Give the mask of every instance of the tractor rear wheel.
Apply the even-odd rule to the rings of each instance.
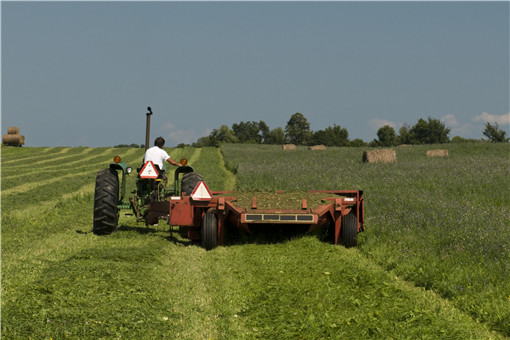
[[[216,216],[213,211],[207,211],[204,216],[202,223],[201,229],[202,245],[206,250],[210,250],[214,248],[218,245],[218,221]]]
[[[189,196],[193,191],[198,183],[198,182],[203,181],[203,177],[199,174],[195,172],[191,172],[189,173],[185,173],[182,178],[182,180],[181,191],[185,193],[185,194]]]
[[[96,180],[94,203],[93,233],[97,235],[107,235],[117,230],[118,224],[118,209],[117,204],[119,188],[119,181],[117,172],[113,169],[107,168],[98,172]]]
[[[347,248],[351,247],[355,247],[357,244],[357,217],[352,213],[342,216],[341,225],[341,244]]]

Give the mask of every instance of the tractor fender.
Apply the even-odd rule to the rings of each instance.
[[[128,168],[127,164],[126,164],[122,162],[117,163],[113,162],[111,163],[110,164],[110,168],[114,170],[120,170],[125,174],[129,173],[128,172]]]

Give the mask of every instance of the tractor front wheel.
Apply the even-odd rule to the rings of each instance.
[[[113,169],[107,168],[98,172],[96,180],[94,203],[93,233],[97,235],[107,235],[117,230],[118,224],[118,209],[117,204],[119,188],[119,181],[117,172]]]
[[[204,215],[202,223],[201,230],[202,245],[206,250],[210,250],[214,248],[218,245],[218,220],[216,216],[213,211],[209,210]]]
[[[352,213],[342,216],[341,225],[341,244],[347,248],[351,247],[355,247],[357,244],[357,217]]]

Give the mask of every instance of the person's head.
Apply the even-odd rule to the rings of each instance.
[[[154,145],[159,147],[162,148],[163,148],[163,147],[165,143],[165,141],[163,137],[157,137],[155,140]]]

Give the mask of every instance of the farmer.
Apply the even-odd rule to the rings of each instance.
[[[146,150],[144,157],[144,165],[148,161],[152,161],[154,165],[158,166],[161,171],[165,171],[164,162],[167,161],[171,164],[175,166],[180,166],[182,165],[170,158],[166,151],[162,149],[165,143],[164,137],[159,137],[155,139],[154,146]]]

